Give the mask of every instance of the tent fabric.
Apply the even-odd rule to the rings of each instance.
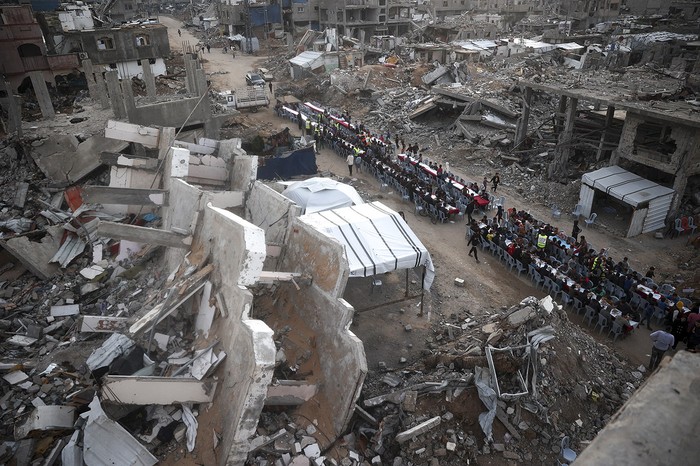
[[[288,179],[295,176],[308,175],[315,175],[318,171],[315,154],[313,146],[309,146],[304,148],[282,154],[279,156],[259,160],[265,164],[259,166],[257,172],[257,179],[267,180],[284,179]]]
[[[328,236],[337,240],[344,246],[350,269],[350,276],[359,277],[366,277],[396,270],[425,266],[426,272],[422,288],[429,290],[435,277],[435,270],[430,254],[400,215],[380,202],[374,202],[300,216],[299,220]]]
[[[364,203],[361,197],[352,186],[327,178],[314,177],[306,180],[293,183],[281,194],[294,201],[297,205],[301,206],[306,214],[327,210],[358,205]]]
[[[582,183],[590,187],[604,192],[615,198],[624,202],[636,208],[658,198],[673,195],[674,190],[660,185],[628,171],[616,165],[605,167],[583,175],[582,179]]]
[[[300,54],[296,56],[288,61],[292,64],[304,68],[310,68],[314,62],[320,58],[323,54],[321,52],[305,51]]]

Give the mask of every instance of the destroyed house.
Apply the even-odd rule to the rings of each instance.
[[[46,26],[48,30],[46,36],[51,38],[51,46],[61,50],[65,53],[73,53],[82,60],[90,59],[95,66],[100,66],[104,71],[117,70],[120,78],[124,79],[141,75],[141,61],[150,63],[155,75],[165,74],[166,70],[163,58],[170,55],[170,49],[166,26],[150,22],[142,24],[131,24],[118,27],[86,30],[58,31],[56,23],[47,14]]]
[[[320,0],[320,25],[324,28],[336,28],[339,34],[366,41],[373,35],[402,35],[409,32],[414,3],[406,0]]]
[[[44,81],[54,83],[57,75],[69,73],[78,67],[78,54],[49,52],[44,40],[44,36],[31,7],[27,5],[14,6],[2,5],[0,9],[0,55],[2,59],[0,63],[0,70],[10,84],[12,89],[16,89],[24,82],[28,82],[28,74],[35,71]]]
[[[246,24],[250,26],[253,32],[259,34],[262,38],[271,25],[277,23],[282,24],[282,9],[279,3],[272,2],[267,0],[259,2],[250,2],[247,6],[244,1],[230,0],[217,0],[216,6],[216,10],[220,25],[223,26],[224,33],[228,35],[239,34],[246,34]]]

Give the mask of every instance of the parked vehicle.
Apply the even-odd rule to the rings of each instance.
[[[253,112],[257,112],[260,107],[268,107],[270,102],[269,98],[264,88],[260,87],[246,87],[248,88],[235,89],[233,92],[233,100],[236,110],[249,109]],[[230,98],[226,98],[230,103]]]
[[[261,87],[265,85],[265,81],[258,73],[250,72],[245,75],[246,82],[248,86],[257,86]]]
[[[271,71],[265,68],[259,68],[258,70],[258,74],[267,82],[273,81],[274,80],[274,76]]]

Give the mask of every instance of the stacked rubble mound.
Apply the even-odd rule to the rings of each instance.
[[[250,454],[249,464],[324,464],[463,465],[473,461],[500,464],[500,458],[528,463],[552,462],[559,457],[563,438],[570,437],[574,450],[580,451],[608,421],[613,414],[640,384],[643,375],[616,356],[612,349],[596,341],[568,320],[566,313],[548,297],[539,302],[531,296],[517,305],[498,313],[442,323],[421,360],[400,370],[376,372],[368,375],[350,432],[320,452],[313,434],[318,435],[312,419],[305,427],[292,422],[285,415],[265,414],[261,417],[259,432],[266,445]]]

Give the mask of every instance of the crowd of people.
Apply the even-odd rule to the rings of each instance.
[[[295,122],[303,134],[313,137],[319,148],[329,148],[346,160],[349,176],[353,176],[353,170],[369,170],[383,182],[395,188],[410,201],[420,208],[433,211],[444,221],[461,212],[470,215],[477,209],[490,203],[487,177],[482,184],[470,183],[450,172],[448,168],[428,159],[417,143],[407,143],[399,134],[374,133],[360,122],[353,124],[350,116],[346,113],[336,114],[309,104],[284,105],[278,102],[275,108],[276,113]],[[490,180],[492,193],[496,191],[500,178],[498,173]]]
[[[486,213],[501,180],[498,172],[489,180],[486,176],[481,183],[469,182],[450,172],[449,168],[428,160],[418,144],[407,144],[399,134],[373,133],[360,122],[354,125],[348,112],[335,113],[308,103],[285,105],[278,102],[275,110],[278,115],[295,121],[303,133],[312,136],[320,148],[327,147],[346,160],[350,177],[355,170],[369,170],[383,182],[393,185],[408,200],[416,204],[417,208],[434,209],[441,213],[442,220],[459,213],[467,217],[468,254],[478,262],[479,247],[495,252],[500,251],[503,258],[510,257],[519,272],[526,271],[537,285],[545,284],[554,298],[560,295],[563,302],[585,311],[588,323],[597,322],[604,328],[611,324],[618,327],[623,338],[641,324],[651,329],[651,318],[656,318],[663,329],[652,334],[655,344],[650,369],[657,365],[661,349],[670,340],[659,333],[666,333],[674,339],[669,347],[674,349],[683,341],[689,351],[700,351],[700,309],[687,298],[681,298],[671,285],[656,285],[654,266],[643,275],[632,269],[627,256],[618,262],[612,259],[605,248],[596,251],[583,236],[576,220],[570,235],[555,226],[537,220],[528,212],[498,205],[492,218]],[[475,214],[481,210],[481,219]]]

